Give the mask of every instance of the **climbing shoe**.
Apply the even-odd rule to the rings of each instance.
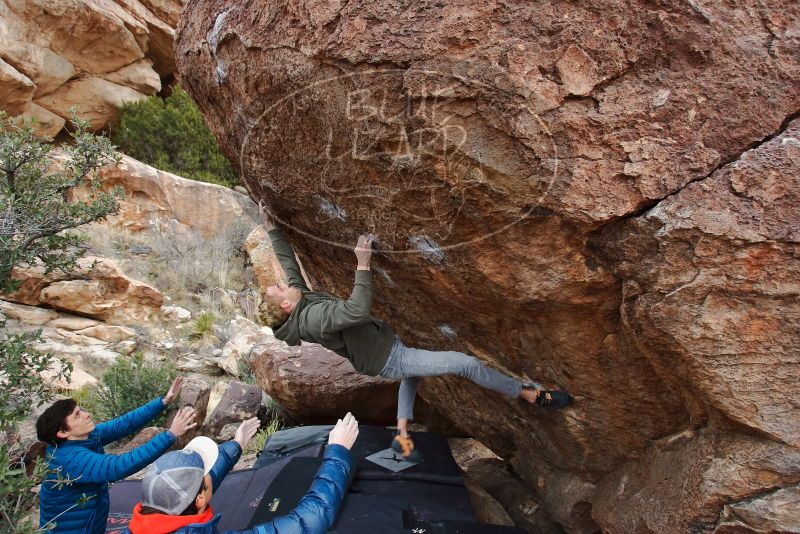
[[[565,408],[572,403],[572,397],[565,391],[558,391],[546,389],[539,383],[528,380],[522,383],[523,389],[531,389],[539,392],[534,403],[539,406],[553,410],[557,410],[561,408]]]
[[[553,409],[559,409],[564,408],[570,405],[572,400],[571,396],[566,391],[550,390],[546,390],[535,387],[531,387],[539,392],[534,402],[535,404],[544,408]]]
[[[404,437],[399,434],[394,437],[391,447],[394,451],[400,454],[404,460],[411,462],[418,462],[422,461],[422,457],[418,450],[415,447],[413,440],[409,437]]]

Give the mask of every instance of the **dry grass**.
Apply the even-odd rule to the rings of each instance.
[[[252,271],[246,268],[247,255],[242,246],[250,229],[246,223],[237,221],[208,239],[201,234],[172,226],[136,233],[99,224],[88,225],[82,229],[89,239],[88,244],[93,254],[116,259],[127,276],[149,282],[172,299],[170,304],[182,306],[195,313],[210,312],[220,321],[225,321],[239,314],[252,318],[255,314],[257,293]],[[147,255],[135,252],[145,246],[151,251]]]
[[[191,331],[188,336],[190,340],[192,340],[194,345],[198,347],[213,344],[212,340],[215,336],[214,335],[215,317],[213,313],[209,312],[203,312],[196,316],[191,327]]]
[[[151,245],[158,256],[165,262],[168,272],[162,274],[162,280],[167,281],[171,290],[177,293],[181,291],[194,294],[198,294],[213,288],[232,289],[238,291],[244,289],[248,281],[244,268],[245,254],[243,244],[249,230],[247,225],[237,221],[208,239],[196,232],[149,232]]]

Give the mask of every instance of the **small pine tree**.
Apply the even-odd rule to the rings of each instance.
[[[7,292],[14,290],[18,283],[10,277],[13,266],[30,266],[41,262],[48,273],[56,269],[70,271],[85,251],[82,245],[86,239],[70,230],[117,212],[122,190],[118,187],[109,193],[100,191],[94,172],[100,167],[117,159],[113,146],[107,138],[95,136],[88,132],[89,123],[73,115],[73,143],[61,146],[66,158],[59,162],[51,154],[52,145],[44,142],[35,136],[31,122],[11,119],[0,111],[0,222],[0,291]],[[68,191],[79,186],[89,186],[90,197],[87,201],[69,202]]]
[[[157,96],[123,105],[118,124],[112,127],[111,140],[126,154],[155,167],[190,179],[232,187],[238,183],[237,175],[206,124],[198,108],[186,92],[176,85],[169,97],[163,99]]]

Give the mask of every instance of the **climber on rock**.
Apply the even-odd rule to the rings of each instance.
[[[317,343],[350,360],[357,373],[401,380],[398,398],[398,432],[392,443],[392,448],[408,460],[420,460],[420,455],[408,433],[408,422],[413,419],[413,408],[419,376],[457,375],[511,398],[519,398],[542,407],[556,409],[568,406],[572,399],[565,391],[547,390],[535,382],[525,382],[488,367],[475,357],[455,351],[431,351],[406,347],[388,324],[370,314],[373,296],[372,274],[370,270],[373,236],[361,235],[354,250],[357,260],[354,289],[346,301],[327,294],[311,291],[306,284],[292,248],[263,205],[259,202],[259,209],[264,226],[268,231],[274,252],[287,276],[288,285],[280,283],[267,288],[262,296],[258,315],[261,322],[273,329],[275,337],[291,345],[299,345],[301,341]]]

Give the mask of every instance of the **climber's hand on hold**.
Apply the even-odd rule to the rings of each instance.
[[[372,244],[375,237],[373,234],[366,234],[360,236],[357,244],[354,250],[358,263],[357,270],[370,270],[370,265],[372,254]]]

